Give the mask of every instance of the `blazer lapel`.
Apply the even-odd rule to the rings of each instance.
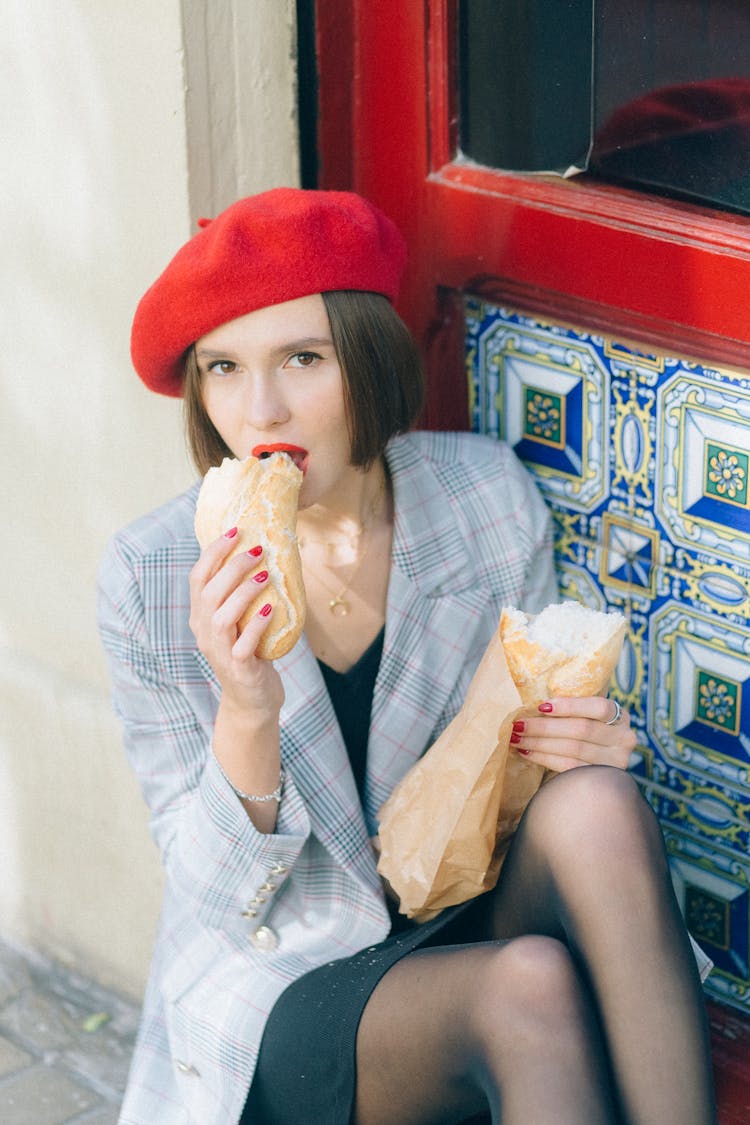
[[[284,680],[286,697],[282,712],[282,759],[293,774],[295,783],[307,805],[313,833],[335,858],[372,889],[381,894],[381,887],[360,801],[342,735],[317,661],[304,634],[293,650],[277,663]]]
[[[486,611],[487,592],[477,585],[470,555],[455,519],[455,511],[431,467],[409,444],[394,443],[389,452],[396,508],[392,573],[389,587],[387,621],[383,655],[376,684],[368,758],[366,809],[369,831],[376,831],[378,810],[396,784],[423,753],[451,695],[458,689],[462,696],[471,673],[485,644],[478,632]]]

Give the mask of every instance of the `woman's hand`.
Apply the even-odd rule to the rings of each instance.
[[[263,558],[260,546],[225,561],[232,548],[234,535],[231,531],[206,547],[190,575],[191,610],[190,624],[200,649],[211,665],[221,685],[222,693],[213,733],[213,752],[224,775],[236,791],[264,796],[274,792],[280,780],[279,713],[285,697],[281,679],[272,662],[255,656],[256,650],[271,616],[270,603],[259,597],[259,609],[240,630],[239,622],[248,607],[268,583],[268,573],[263,569],[247,580]],[[277,802],[242,799],[243,807],[258,830],[266,834],[274,831],[278,807]]]
[[[262,547],[258,546],[250,552],[238,554],[222,565],[232,550],[234,535],[227,533],[205,548],[190,575],[191,610],[190,624],[200,650],[210,663],[222,687],[222,708],[248,716],[256,714],[259,719],[277,718],[284,698],[281,680],[272,662],[256,658],[255,651],[270,620],[270,604],[260,599],[259,610],[240,631],[238,622],[250,604],[268,584],[268,573],[262,568],[250,581],[244,581],[262,560]]]
[[[605,764],[626,769],[637,742],[635,732],[631,729],[629,714],[623,709],[620,714],[613,700],[597,696],[585,698],[568,698],[552,699],[541,704],[536,712],[521,716],[515,721],[510,747],[528,760],[558,772],[584,765]]]

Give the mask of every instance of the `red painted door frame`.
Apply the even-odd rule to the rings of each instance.
[[[451,328],[461,320],[454,295],[476,291],[592,328],[736,366],[750,366],[750,218],[597,183],[584,177],[568,180],[503,173],[469,164],[456,155],[456,108],[453,100],[455,0],[317,0],[317,42],[319,66],[319,187],[355,189],[381,206],[399,224],[409,243],[410,257],[399,308],[426,350],[431,373],[429,424],[465,425],[467,412],[454,393],[462,366],[459,334]]]

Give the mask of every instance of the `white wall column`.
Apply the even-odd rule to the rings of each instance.
[[[161,894],[161,874],[140,793],[123,755],[95,621],[94,579],[104,545],[115,529],[190,485],[194,475],[183,447],[180,404],[146,392],[132,371],[129,358],[129,328],[137,299],[191,232],[198,214],[211,214],[239,195],[297,180],[294,0],[253,0],[249,3],[165,0],[9,0],[0,47],[0,99],[3,105],[2,237],[0,462],[3,482],[3,577],[0,610],[0,937],[31,946],[132,995],[143,987]]]

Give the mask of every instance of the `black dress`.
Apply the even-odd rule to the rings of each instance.
[[[471,940],[461,917],[467,906],[449,908],[432,921],[417,926],[392,909],[392,929],[388,938],[352,956],[327,963],[296,980],[279,997],[266,1024],[256,1071],[240,1125],[350,1125],[355,1091],[355,1046],[359,1022],[367,1001],[383,975],[406,954],[429,945],[453,944]],[[383,631],[355,666],[344,674],[320,664],[345,741],[360,794],[364,783],[367,744],[373,690],[382,651]]]

